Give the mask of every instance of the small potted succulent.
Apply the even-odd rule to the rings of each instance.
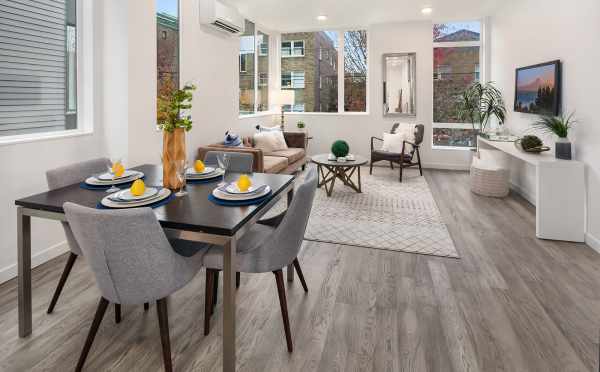
[[[302,132],[306,132],[306,124],[302,121],[298,121],[297,124],[297,128]]]
[[[572,159],[572,152],[571,143],[568,137],[568,131],[578,122],[574,117],[574,113],[567,116],[563,115],[557,116],[547,116],[549,115],[540,116],[539,120],[533,124],[533,127],[546,134],[555,134],[558,138],[555,147],[555,156],[557,159],[570,160]]]

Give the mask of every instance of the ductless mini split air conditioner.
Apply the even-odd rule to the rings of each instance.
[[[200,0],[200,20],[201,24],[209,26],[232,35],[238,35],[244,33],[244,18],[234,7],[216,0]]]

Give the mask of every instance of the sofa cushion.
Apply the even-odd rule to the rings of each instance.
[[[301,148],[289,148],[285,150],[279,150],[271,152],[265,155],[272,156],[283,157],[288,159],[288,163],[291,164],[304,158],[305,156],[305,150]]]
[[[257,133],[253,136],[255,147],[260,149],[267,153],[279,150],[284,150],[288,148],[283,135],[282,131],[277,131],[273,132],[263,132]]]
[[[264,156],[263,159],[264,173],[278,173],[285,169],[288,165],[288,160],[286,157],[272,156]]]

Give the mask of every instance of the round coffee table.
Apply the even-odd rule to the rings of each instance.
[[[318,169],[318,175],[319,179],[318,183],[318,187],[324,186],[328,197],[330,197],[332,194],[336,179],[340,179],[344,185],[350,187],[358,193],[362,193],[361,184],[360,167],[368,162],[366,158],[356,154],[353,161],[340,162],[334,161],[328,159],[328,154],[320,154],[318,155],[312,156],[312,162],[316,164]],[[357,172],[357,181],[356,183],[352,180],[352,176]]]

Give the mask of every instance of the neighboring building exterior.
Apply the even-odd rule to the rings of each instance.
[[[163,85],[167,80],[171,80],[174,84],[175,89],[179,87],[179,25],[178,18],[164,13],[157,13],[157,58],[158,80],[159,84],[158,88],[160,92]]]
[[[283,34],[281,42],[281,89],[294,89],[296,105],[284,108],[286,111],[307,112],[338,112],[338,82],[337,78],[338,60],[337,42],[326,32],[302,32],[296,33]]]

